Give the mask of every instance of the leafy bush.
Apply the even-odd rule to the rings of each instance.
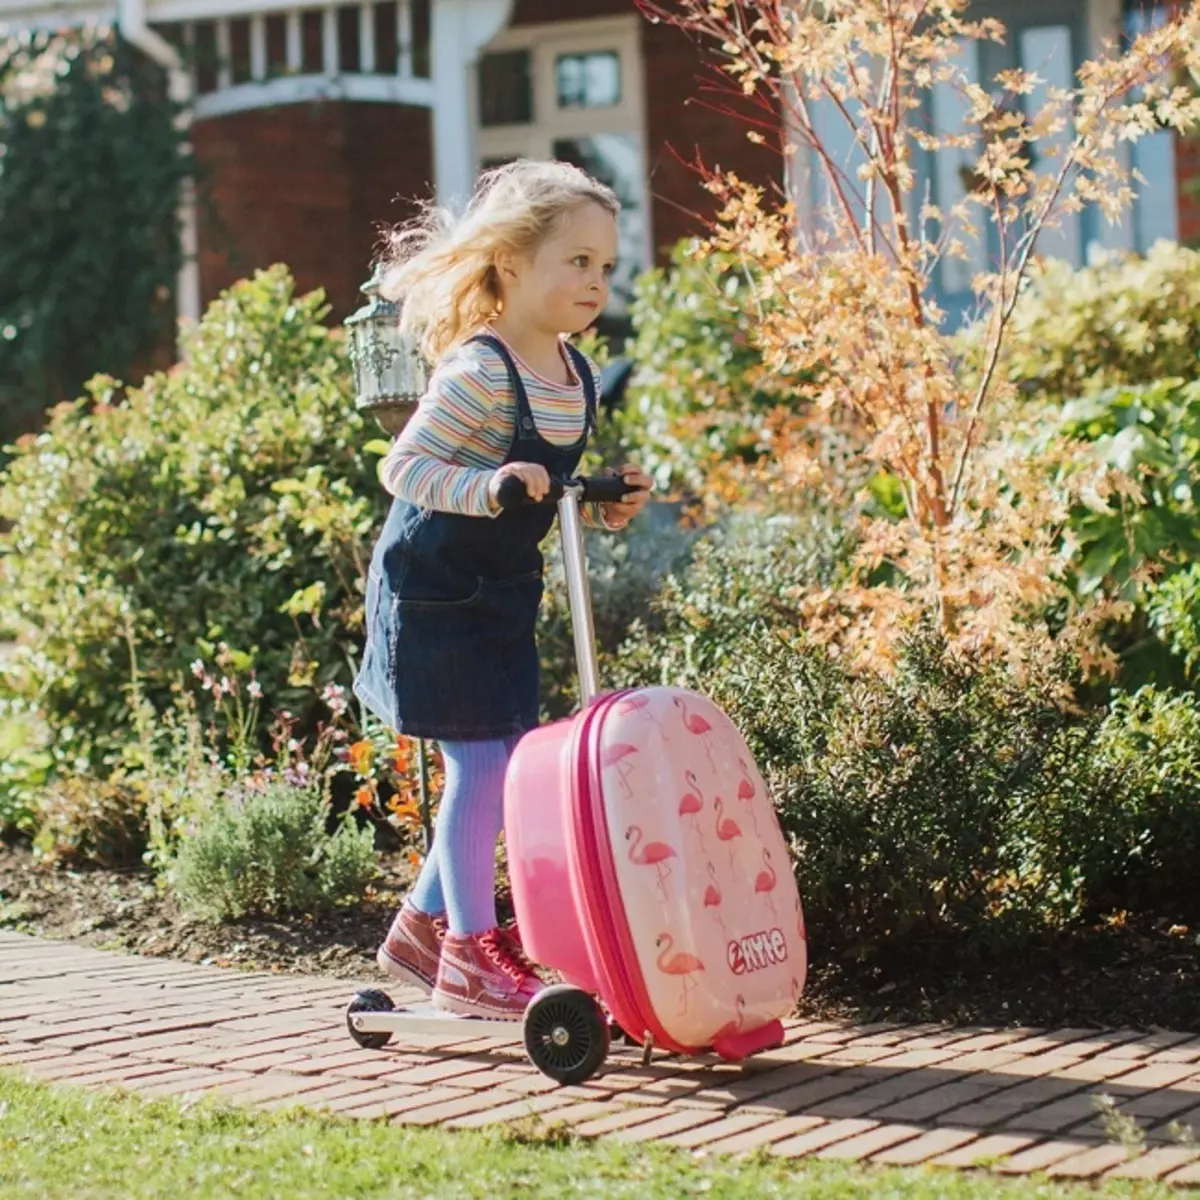
[[[176,107],[166,100],[163,70],[111,29],[39,32],[0,40],[0,143],[5,149],[0,178],[0,447],[37,423],[44,408],[76,394],[86,379],[100,369],[120,375],[170,342],[174,321],[174,290],[180,255],[177,215],[179,188],[192,163],[181,151],[185,134],[175,125]]]
[[[12,701],[0,698],[0,838],[16,835],[31,836],[37,825],[36,810],[37,796],[49,777],[53,761],[49,746],[49,732],[28,710]]]
[[[357,828],[347,821],[332,835],[327,832],[328,805],[318,789],[275,779],[235,783],[195,830],[183,840],[169,876],[185,908],[210,920],[228,920],[250,915],[263,916],[324,911],[339,903],[358,900],[377,871],[372,827]]]
[[[147,846],[148,828],[145,791],[132,781],[106,780],[83,776],[72,776],[55,782],[40,794],[37,807],[38,832],[34,840],[34,851],[45,863],[70,866],[89,864],[116,869],[139,867]]]
[[[1200,892],[1195,885],[1196,865],[1200,858],[1200,699],[1144,687],[1134,694],[1117,694],[1101,718],[1079,722],[1062,738],[1057,783],[1049,799],[1033,815],[1047,870],[1061,895],[1078,894],[1080,909],[1093,913],[1124,911],[1155,914],[1178,921],[1200,920]]]
[[[1200,563],[1192,563],[1186,570],[1180,571],[1151,586],[1148,604],[1149,617],[1154,628],[1170,649],[1184,664],[1185,671],[1192,675],[1200,661]]]
[[[1114,583],[1133,595],[1134,576],[1147,564],[1188,562],[1200,557],[1200,383],[1168,380],[1141,387],[1120,387],[1066,403],[1059,421],[1051,425],[1051,435],[1091,442],[1097,462],[1131,481],[1130,485],[1092,498],[1091,504],[1071,512],[1070,529],[1078,566],[1079,589],[1086,594],[1105,583]]]
[[[61,760],[101,769],[130,737],[129,688],[136,669],[146,702],[162,714],[193,659],[211,659],[219,642],[251,659],[267,705],[311,717],[321,685],[352,678],[353,639],[361,625],[361,587],[371,536],[385,508],[362,422],[350,400],[350,373],[341,340],[319,323],[326,309],[319,293],[297,298],[288,270],[277,266],[233,287],[212,305],[190,338],[185,363],[122,394],[111,380],[93,380],[89,397],[55,409],[45,434],[23,440],[0,482],[0,515],[13,525],[0,539],[0,626],[14,628],[22,640],[0,686],[36,707],[55,733],[54,750]]]
[[[1160,240],[1144,258],[1111,256],[1083,270],[1074,270],[1064,261],[1050,258],[1040,263],[1033,283],[1017,303],[1001,369],[1025,391],[1058,401],[1108,387],[1141,384],[1173,377],[1193,379],[1200,364],[1200,252]],[[972,332],[977,339],[983,337],[982,327]]]
[[[684,487],[697,492],[704,487],[709,467],[729,457],[752,461],[769,449],[762,437],[766,415],[785,392],[779,381],[762,372],[762,358],[753,341],[759,313],[750,280],[730,255],[700,254],[690,242],[681,242],[673,249],[670,269],[654,268],[638,277],[631,314],[635,335],[627,350],[636,365],[623,408],[616,415],[616,429],[627,453],[647,469],[661,489]]]
[[[787,598],[798,585],[827,582],[837,571],[836,540],[792,525],[784,538],[764,534],[760,544],[701,545],[688,572],[668,581],[657,604],[660,629],[653,638],[636,629],[620,652],[618,680],[622,685],[673,683],[710,694],[741,728],[768,782],[795,854],[796,870],[815,936],[846,953],[864,955],[907,940],[965,936],[973,947],[1010,944],[1037,927],[1060,924],[1119,904],[1175,919],[1195,908],[1193,847],[1200,836],[1200,792],[1193,767],[1200,753],[1194,702],[1175,698],[1116,702],[1108,716],[1078,712],[1070,703],[1071,663],[1045,661],[1020,678],[1000,664],[949,652],[943,637],[928,626],[911,630],[893,673],[850,675],[828,652],[808,643]],[[1138,745],[1145,754],[1136,772],[1127,769]]]

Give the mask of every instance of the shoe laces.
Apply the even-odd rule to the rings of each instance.
[[[519,985],[523,984],[532,971],[524,960],[524,956],[513,945],[500,929],[493,929],[480,936],[479,945],[488,959],[503,973]]]

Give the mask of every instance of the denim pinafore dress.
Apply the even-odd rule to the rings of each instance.
[[[492,740],[521,734],[539,724],[539,667],[535,627],[543,589],[543,558],[539,547],[554,522],[555,508],[549,504],[506,510],[493,518],[433,511],[396,498],[373,553],[366,591],[366,645],[353,690],[362,703],[384,723],[407,736],[449,740]],[[594,425],[597,400],[593,377],[585,357],[567,343],[572,365],[583,385],[586,409],[583,435],[574,443],[563,447],[547,442],[538,432],[521,374],[503,343],[483,333],[469,340],[490,345],[506,364],[516,404],[516,428],[504,461],[541,464],[554,477],[574,474]]]

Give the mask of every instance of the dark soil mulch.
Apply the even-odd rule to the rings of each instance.
[[[998,1025],[1200,1028],[1200,935],[1194,930],[1133,922],[1047,937],[997,961],[972,961],[949,946],[881,959],[869,965],[828,961],[817,942],[810,946],[812,962],[800,1015],[813,1019],[844,1018],[873,1021],[930,1021]],[[321,916],[271,920],[249,919],[215,927],[187,917],[169,894],[158,891],[147,872],[39,869],[27,849],[0,846],[0,927],[102,948],[228,966],[297,972],[360,980],[375,977],[374,952],[411,877],[403,856],[383,857],[384,875],[361,905]]]

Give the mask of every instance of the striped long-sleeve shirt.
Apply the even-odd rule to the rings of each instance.
[[[393,444],[381,468],[381,481],[391,494],[427,509],[477,516],[495,516],[488,502],[488,486],[496,468],[503,463],[516,428],[516,403],[506,367],[497,350],[482,342],[458,346],[439,364],[414,415]],[[557,383],[537,374],[509,347],[522,378],[539,433],[550,443],[569,446],[583,434],[586,401],[581,381],[573,377],[570,384]],[[589,357],[588,364],[599,393],[599,371]]]

